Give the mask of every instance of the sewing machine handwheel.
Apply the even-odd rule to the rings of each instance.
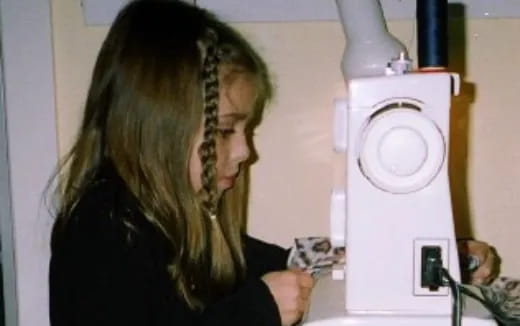
[[[396,108],[388,110],[381,110],[372,117],[362,132],[359,154],[359,164],[363,173],[374,185],[382,190],[393,193],[408,193],[417,191],[427,186],[439,173],[445,158],[445,142],[442,133],[433,121],[419,110],[407,108]]]

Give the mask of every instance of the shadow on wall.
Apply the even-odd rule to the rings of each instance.
[[[448,10],[450,18],[448,22],[448,27],[449,39],[448,43],[449,49],[449,70],[460,74],[461,80],[461,91],[459,96],[453,98],[450,119],[450,138],[449,149],[450,153],[449,168],[451,192],[456,233],[457,237],[462,238],[468,238],[473,236],[473,229],[471,223],[471,210],[469,205],[468,180],[469,130],[471,115],[471,107],[476,97],[476,88],[475,84],[465,81],[466,73],[466,9],[464,5],[459,3],[449,4]]]

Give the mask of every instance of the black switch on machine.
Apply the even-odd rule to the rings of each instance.
[[[442,284],[442,268],[443,268],[441,252],[441,247],[437,246],[423,246],[421,249],[421,287],[428,288],[432,291],[437,291]]]

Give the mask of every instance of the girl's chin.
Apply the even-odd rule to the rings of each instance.
[[[232,188],[233,188],[234,184],[235,178],[220,178],[217,184],[217,189],[219,196],[223,194],[226,191]],[[201,195],[203,193],[203,189],[199,189],[196,191],[198,195]]]

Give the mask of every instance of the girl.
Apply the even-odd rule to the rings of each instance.
[[[300,271],[286,269],[287,251],[248,237],[244,231],[245,170],[250,154],[251,132],[260,119],[264,105],[271,97],[271,88],[265,63],[239,34],[207,12],[182,2],[173,0],[136,0],[127,5],[116,18],[101,48],[94,70],[79,134],[59,173],[61,183],[58,189],[60,200],[52,236],[52,255],[50,265],[50,314],[52,326],[166,326],[235,325],[263,326],[292,325],[300,319],[307,305],[313,282],[311,277]],[[478,246],[468,247],[470,252],[488,253],[488,246]],[[485,269],[482,277],[490,275]]]
[[[60,203],[52,237],[52,256],[50,266],[50,313],[52,326],[213,325],[289,326],[298,321],[307,305],[313,281],[305,272],[286,270],[287,251],[247,237],[243,228],[244,167],[250,155],[250,134],[271,95],[271,87],[264,62],[239,34],[207,12],[179,1],[167,0],[136,0],[127,5],[116,18],[100,51],[94,70],[79,135],[60,172]]]

